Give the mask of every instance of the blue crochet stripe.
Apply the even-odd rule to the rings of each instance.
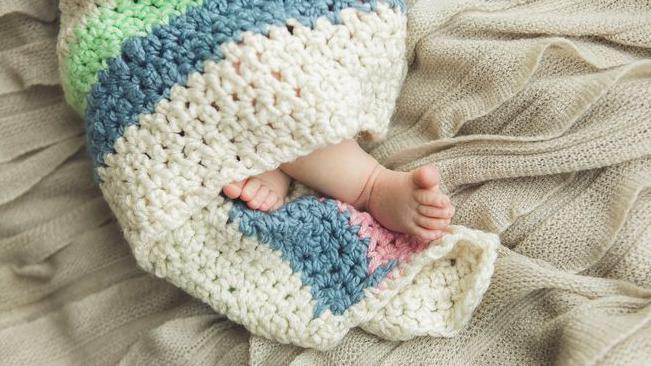
[[[360,227],[351,225],[348,211],[340,212],[335,201],[331,199],[321,201],[313,196],[305,196],[288,203],[280,209],[270,213],[251,210],[240,202],[235,202],[229,213],[230,220],[238,225],[240,231],[247,236],[254,236],[261,242],[281,252],[282,258],[287,261],[294,272],[300,273],[303,285],[308,286],[315,301],[314,318],[318,317],[328,308],[334,315],[341,315],[349,308],[363,299],[364,289],[377,286],[397,264],[395,260],[388,263],[369,275],[368,238],[360,239],[358,235]]]
[[[341,23],[340,12],[346,8],[354,8],[364,11],[374,11],[380,1],[373,0],[207,0],[201,5],[190,8],[185,13],[170,20],[168,24],[154,27],[148,36],[130,38],[123,44],[121,56],[110,60],[107,68],[99,73],[98,80],[87,97],[86,121],[89,151],[97,166],[103,166],[105,156],[113,151],[114,144],[128,126],[138,124],[138,116],[143,113],[152,113],[159,101],[169,97],[171,87],[176,84],[185,85],[191,72],[203,72],[203,65],[206,60],[218,61],[224,58],[219,46],[228,41],[238,42],[243,32],[249,31],[266,34],[271,25],[283,25],[291,18],[311,28],[319,17],[327,17],[332,23]],[[390,6],[405,9],[404,0],[380,0]]]

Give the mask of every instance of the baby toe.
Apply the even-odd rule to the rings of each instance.
[[[421,188],[430,189],[439,185],[440,179],[438,171],[434,164],[429,164],[413,171],[413,181],[417,187]]]
[[[447,206],[450,202],[448,196],[444,194],[437,190],[426,190],[422,189],[414,191],[414,198],[419,204],[424,205],[443,207]]]
[[[416,224],[423,228],[431,230],[442,230],[448,227],[450,220],[448,219],[436,219],[424,216],[417,216],[415,219]]]
[[[253,209],[259,209],[260,207],[267,198],[270,192],[269,188],[263,185],[258,189],[254,197],[248,202],[248,206]]]
[[[241,181],[243,182],[232,183],[225,186],[222,190],[225,195],[229,198],[234,199],[238,198],[241,195],[243,183],[245,182]]]
[[[276,194],[272,191],[270,191],[265,201],[260,205],[259,210],[263,211],[267,211],[271,209],[275,204],[278,198]]]
[[[260,180],[256,179],[249,179],[244,186],[241,193],[240,198],[245,201],[247,202],[253,200],[261,186],[262,186]]]
[[[434,218],[451,218],[454,212],[452,205],[448,208],[444,208],[436,206],[422,205],[418,205],[417,210],[418,213],[424,216]]]
[[[430,230],[417,226],[411,230],[413,235],[425,240],[435,240],[440,238],[443,236],[443,232],[438,230]]]

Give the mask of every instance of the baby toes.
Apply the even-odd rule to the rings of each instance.
[[[450,222],[450,219],[437,219],[420,215],[415,218],[415,223],[421,227],[425,229],[434,230],[443,230],[447,228]]]
[[[266,199],[260,206],[258,209],[261,211],[267,211],[274,207],[278,199],[278,196],[272,191],[271,190]]]
[[[414,192],[414,196],[416,201],[421,205],[434,206],[441,207],[442,208],[450,205],[449,197],[438,190],[426,190],[422,189]]]
[[[435,240],[440,238],[443,236],[443,232],[438,230],[431,230],[423,228],[419,226],[416,226],[412,231],[413,235],[425,240]]]
[[[263,185],[259,187],[260,188],[256,191],[255,195],[247,204],[251,209],[255,209],[255,210],[259,209],[261,205],[265,202],[270,192],[269,188]]]
[[[417,208],[418,213],[424,216],[435,218],[443,218],[447,219],[451,218],[454,214],[454,206],[443,207],[423,205],[419,205]]]
[[[229,184],[223,187],[222,191],[227,197],[232,199],[236,199],[240,196],[242,192],[242,188],[245,182],[245,180]]]
[[[420,188],[427,189],[431,189],[436,187],[440,182],[440,177],[437,169],[434,164],[429,164],[413,171],[412,172],[412,179],[416,186]]]
[[[258,191],[261,187],[262,186],[259,180],[257,179],[248,179],[242,190],[240,197],[243,201],[248,202],[252,200],[256,197]]]

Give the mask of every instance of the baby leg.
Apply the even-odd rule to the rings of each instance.
[[[438,172],[434,165],[428,165],[409,172],[392,171],[384,167],[368,154],[354,140],[347,140],[338,144],[325,147],[295,161],[281,165],[280,169],[293,178],[325,194],[354,206],[359,209],[367,211],[384,226],[392,230],[418,236],[424,239],[433,240],[441,236],[449,224],[454,211],[447,196],[438,189],[439,181]]]

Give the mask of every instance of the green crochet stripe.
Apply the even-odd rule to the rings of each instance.
[[[71,57],[65,63],[63,86],[66,91],[68,102],[80,113],[84,114],[86,103],[86,97],[97,80],[98,72],[107,68],[107,60],[120,55],[122,44],[126,39],[136,36],[146,36],[155,25],[167,24],[170,18],[180,15],[189,7],[202,4],[204,0],[114,0],[112,7],[99,7],[99,13],[86,19],[85,24],[74,30],[75,42],[69,45]]]

